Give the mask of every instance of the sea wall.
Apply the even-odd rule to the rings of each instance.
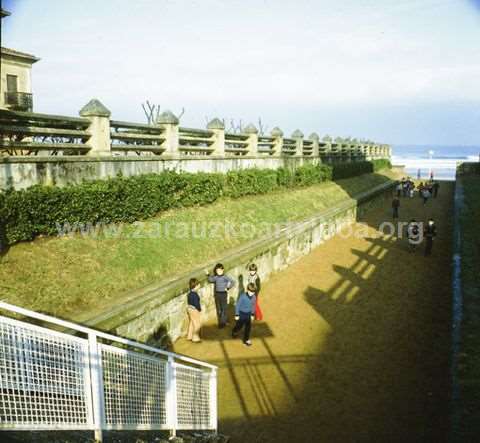
[[[302,222],[296,223],[285,229],[274,237],[262,238],[234,250],[230,253],[189,272],[166,281],[144,287],[130,294],[129,301],[115,308],[84,321],[88,325],[101,329],[113,331],[119,335],[142,341],[148,341],[153,338],[163,340],[163,345],[169,340],[174,341],[186,331],[186,297],[188,280],[193,277],[198,278],[202,285],[201,289],[204,321],[215,317],[215,310],[212,285],[206,282],[204,269],[212,269],[215,262],[222,262],[225,266],[226,273],[232,276],[240,284],[229,294],[229,303],[233,305],[238,293],[238,286],[242,287],[248,264],[254,262],[258,265],[261,278],[264,282],[272,273],[281,271],[307,254],[337,233],[343,227],[354,222],[360,214],[380,204],[384,204],[386,199],[390,197],[396,182],[390,181],[320,213]]]

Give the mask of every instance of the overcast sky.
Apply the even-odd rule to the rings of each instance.
[[[363,137],[394,144],[480,145],[480,0],[110,0],[3,0],[3,7],[13,14],[2,21],[2,45],[34,54],[42,59],[33,66],[34,111],[47,113],[77,115],[80,108],[92,98],[99,98],[112,112],[112,118],[142,122],[146,119],[140,106],[146,99],[178,114],[182,108],[186,110],[181,123],[185,126],[204,127],[206,118],[222,117],[255,122],[260,115],[269,129],[278,124],[287,134],[298,128],[308,135],[312,130],[322,135]]]

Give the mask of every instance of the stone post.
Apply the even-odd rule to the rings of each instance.
[[[272,156],[278,157],[282,157],[283,141],[283,132],[280,128],[276,127],[271,130],[271,135],[274,139],[273,152]]]
[[[324,147],[325,159],[327,162],[331,162],[331,153],[332,145],[331,147],[332,139],[329,135],[325,135],[322,140],[323,144],[324,142]]]
[[[211,146],[215,150],[211,154],[211,156],[220,157],[225,157],[225,126],[223,121],[217,118],[215,118],[209,122],[207,126],[207,129],[213,132],[214,142]]]
[[[258,155],[258,130],[253,124],[249,124],[244,128],[243,133],[248,135],[248,155],[257,157]]]
[[[79,116],[86,118],[91,122],[87,130],[90,136],[88,142],[88,144],[91,148],[88,153],[89,156],[111,156],[110,121],[110,111],[97,99],[91,99],[79,112]]]
[[[298,129],[292,133],[291,138],[295,140],[296,142],[296,156],[303,156],[303,142],[304,134]]]
[[[168,110],[159,115],[156,124],[164,129],[162,135],[165,139],[162,145],[165,150],[163,154],[165,156],[174,157],[178,157],[180,153],[179,149],[179,119],[170,111]]]
[[[309,138],[313,143],[312,157],[317,158],[319,158],[320,155],[319,150],[319,144],[320,138],[318,134],[314,132],[315,133],[310,134]]]

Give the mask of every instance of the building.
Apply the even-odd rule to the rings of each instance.
[[[33,111],[33,99],[31,77],[31,73],[32,65],[40,59],[32,55],[2,46],[0,50],[0,62],[1,66],[0,87],[0,109],[7,109],[21,111]],[[3,20],[11,14],[1,8],[0,13],[1,20]]]

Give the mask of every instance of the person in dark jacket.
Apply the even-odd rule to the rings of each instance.
[[[252,283],[256,286],[256,291],[255,295],[256,297],[255,316],[255,320],[263,320],[263,314],[259,305],[259,294],[261,287],[261,280],[258,274],[258,270],[257,265],[252,263],[248,268],[249,270],[248,283]]]
[[[399,217],[399,213],[398,213],[400,205],[400,201],[398,197],[394,197],[393,202],[392,200],[393,218],[395,219]]]
[[[212,276],[207,269],[206,273],[208,277],[208,282],[214,283],[214,293],[218,322],[218,326],[220,329],[224,328],[228,321],[227,313],[228,301],[228,291],[235,286],[234,280],[230,277],[224,274],[224,266],[220,263],[215,265]]]
[[[433,241],[437,234],[436,227],[435,223],[433,219],[429,219],[428,223],[427,224],[424,229],[424,235],[426,242],[425,251],[424,255],[427,256],[431,255],[431,253],[433,245]]]
[[[189,282],[189,286],[190,290],[187,296],[187,313],[189,318],[189,322],[187,335],[187,339],[193,341],[191,342],[197,343],[201,341],[200,337],[201,319],[201,309],[200,298],[198,292],[200,288],[199,280],[192,278]]]
[[[235,338],[237,333],[244,327],[243,343],[247,346],[251,346],[252,344],[250,340],[251,324],[255,317],[256,296],[255,295],[257,289],[253,283],[249,283],[247,286],[247,291],[240,294],[235,307],[235,317],[236,323],[232,331],[232,337]]]
[[[436,198],[437,198],[440,185],[439,185],[438,181],[435,181],[433,184],[433,197]]]

